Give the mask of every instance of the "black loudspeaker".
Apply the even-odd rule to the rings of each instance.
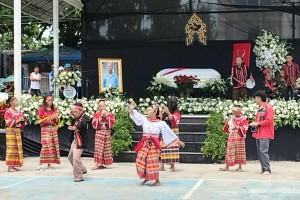
[[[6,136],[4,131],[4,133],[0,132],[0,160],[4,160],[3,161],[5,160],[6,152]]]

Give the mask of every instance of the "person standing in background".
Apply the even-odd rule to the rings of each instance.
[[[285,73],[283,69],[280,69],[280,71],[278,75],[277,76],[277,80],[276,80],[278,84],[278,96],[281,98],[285,98],[287,88],[285,80]]]
[[[79,82],[78,80],[76,86],[77,95],[77,99],[81,99],[82,97],[81,92],[82,84],[81,80],[82,82],[82,74],[80,70],[80,65],[76,65],[76,71],[75,71],[78,75],[80,78]]]
[[[34,70],[35,71],[30,74],[30,82],[31,80],[30,89],[30,95],[34,95],[39,96],[41,95],[41,91],[40,82],[42,77],[40,73],[39,72],[39,67],[35,67]]]
[[[59,90],[59,96],[61,99],[65,99],[64,94],[63,96],[63,92],[64,88],[62,87],[60,87]],[[58,75],[62,73],[63,71],[64,73],[64,67],[62,66],[61,65],[58,69]]]
[[[285,81],[287,86],[286,87],[285,99],[286,101],[290,99],[290,97],[292,98],[296,97],[294,93],[296,81],[299,77],[299,68],[298,64],[294,63],[293,60],[293,55],[289,53],[285,56],[286,62],[282,67],[283,72],[284,70],[284,75]]]
[[[49,91],[50,91],[49,93],[50,97],[53,93],[53,85],[52,85],[54,77],[54,66],[52,63],[51,68],[51,70],[49,74]]]
[[[235,65],[233,65],[231,69],[231,73],[233,92],[233,100],[237,100],[246,98],[247,96],[247,92],[246,81],[249,79],[253,81],[254,81],[252,74],[249,69],[248,66],[245,65],[241,56],[237,56],[236,59]]]
[[[14,82],[9,82],[9,83],[6,87],[5,92],[8,93],[10,92],[14,92]]]
[[[265,69],[264,68],[263,73],[265,77],[264,83],[265,87],[265,93],[267,94],[268,98],[273,99],[277,98],[278,94],[278,86],[276,81],[274,80],[273,79],[271,74],[269,70],[270,69]]]
[[[72,69],[71,64],[67,63],[64,65],[64,70],[67,72],[72,71]]]

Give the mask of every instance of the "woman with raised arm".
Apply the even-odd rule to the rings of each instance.
[[[144,185],[148,181],[154,180],[155,181],[151,186],[156,186],[160,185],[159,176],[159,157],[161,146],[160,148],[159,134],[161,133],[165,144],[167,148],[178,142],[182,145],[184,145],[181,141],[180,143],[177,136],[164,121],[161,121],[160,117],[160,110],[157,105],[149,106],[147,109],[147,116],[143,115],[133,108],[137,107],[136,106],[136,102],[132,101],[129,108],[130,117],[134,122],[137,126],[142,126],[143,130],[143,136],[134,149],[137,154],[136,163],[137,173],[139,177],[145,180],[140,184]]]

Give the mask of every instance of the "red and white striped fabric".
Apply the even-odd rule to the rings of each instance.
[[[110,130],[114,124],[115,119],[113,114],[111,113],[107,113],[105,117],[101,117],[101,112],[99,111],[93,115],[92,121],[92,125],[94,129],[99,130]]]

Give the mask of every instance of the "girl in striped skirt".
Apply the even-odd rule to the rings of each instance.
[[[21,129],[24,128],[25,124],[25,120],[23,114],[17,109],[18,105],[18,101],[16,97],[11,97],[6,101],[9,106],[4,115],[6,131],[6,165],[8,165],[8,172],[12,172],[19,171],[19,169],[15,167],[21,167],[23,164],[23,152],[21,134]]]
[[[181,115],[179,110],[177,106],[177,98],[173,95],[169,100],[166,107],[164,107],[164,112],[162,116],[162,120],[166,121],[166,122],[170,127],[175,134],[179,137],[179,133],[178,124],[180,120]],[[174,171],[175,169],[175,163],[179,163],[179,144],[177,143],[173,144],[171,147],[167,148],[162,138],[161,143],[161,165],[160,170],[163,171],[164,169],[164,164],[170,164],[170,168],[169,171]]]
[[[54,168],[50,165],[53,164],[60,164],[60,156],[59,145],[57,129],[59,122],[57,110],[54,106],[53,103],[53,98],[50,96],[45,96],[42,104],[41,108],[38,109],[37,113],[38,117],[38,121],[41,127],[41,144],[42,146],[40,154],[40,162],[38,168],[38,170],[43,170],[43,168],[42,164],[48,164],[47,168],[49,169]]]
[[[98,107],[98,112],[96,112],[93,116],[92,121],[92,125],[95,130],[95,141],[94,154],[94,158],[95,166],[91,170],[105,169],[107,165],[111,165],[113,161],[112,157],[111,138],[111,131],[112,127],[114,124],[114,116],[113,114],[106,111],[106,105],[105,100],[100,100]]]

